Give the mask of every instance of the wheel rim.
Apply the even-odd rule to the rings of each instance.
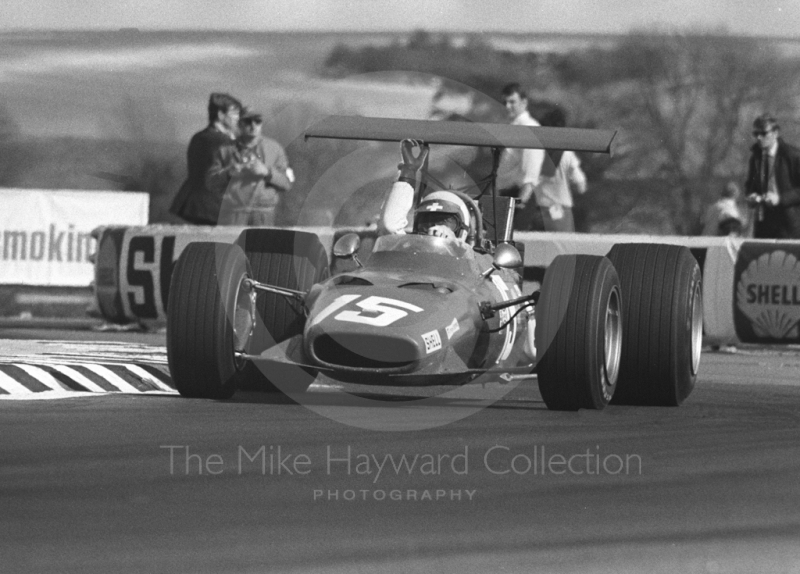
[[[240,356],[240,354],[246,352],[248,343],[252,335],[255,323],[256,291],[249,286],[249,277],[243,276],[237,288],[235,302],[233,307],[232,328],[233,332],[234,354],[236,362],[238,368],[242,368],[245,362]]]
[[[605,394],[609,397],[611,388],[616,384],[619,372],[621,358],[622,334],[619,291],[616,287],[610,293],[606,308],[605,319],[604,364],[604,374]]]
[[[701,288],[699,282],[695,286],[692,298],[691,323],[691,362],[692,374],[696,375],[699,369],[699,365],[701,356],[703,332],[703,309]]]

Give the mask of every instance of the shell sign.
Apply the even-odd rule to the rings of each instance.
[[[734,321],[738,337],[742,342],[759,343],[800,343],[800,245],[744,243],[737,259],[734,277]]]

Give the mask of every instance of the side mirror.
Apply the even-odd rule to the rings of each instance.
[[[357,252],[360,245],[360,238],[358,234],[354,233],[348,233],[339,238],[336,242],[333,248],[333,255],[337,258],[353,258]]]
[[[519,251],[511,245],[507,243],[500,243],[495,250],[493,262],[494,266],[498,268],[513,268],[520,267],[523,263]]]

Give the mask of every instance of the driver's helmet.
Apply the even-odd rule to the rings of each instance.
[[[458,239],[464,241],[468,235],[470,218],[469,211],[464,201],[454,193],[447,191],[437,191],[426,195],[415,211],[414,228],[414,233],[433,235]]]

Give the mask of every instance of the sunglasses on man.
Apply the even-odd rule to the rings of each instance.
[[[761,131],[753,131],[752,133],[753,137],[757,138],[760,137],[764,137],[768,135],[774,131],[775,130],[765,130]]]

